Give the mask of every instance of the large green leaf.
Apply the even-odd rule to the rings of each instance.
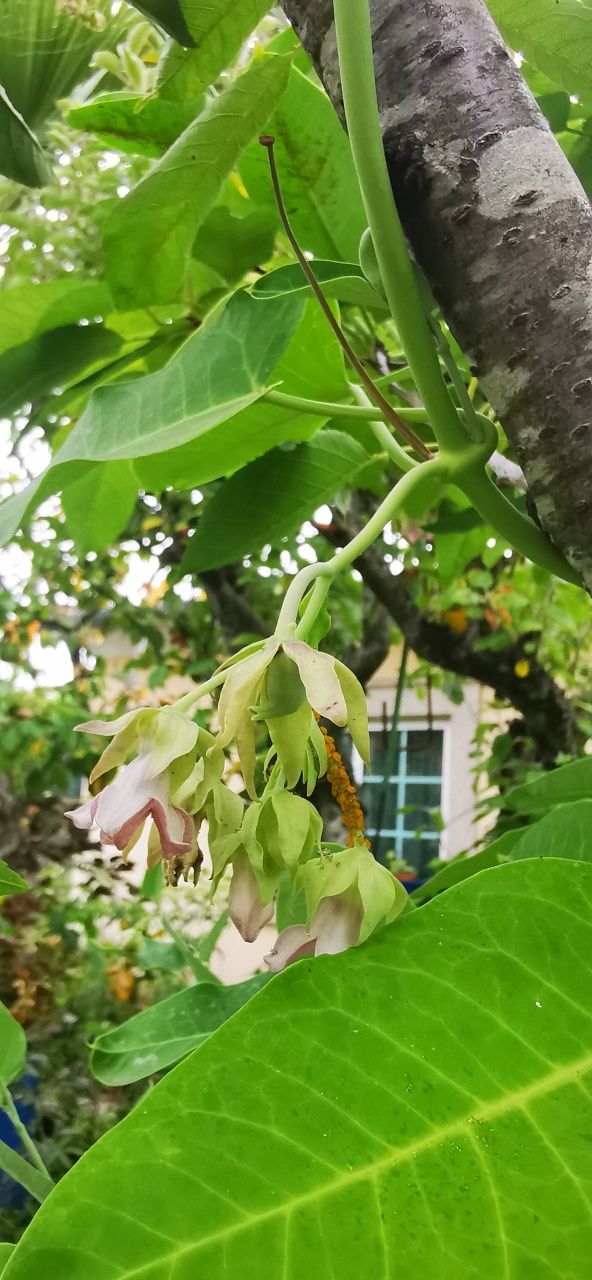
[[[510,852],[510,859],[516,860],[534,857],[548,856],[592,861],[592,799],[582,799],[571,803],[558,805],[538,821],[520,833],[520,837]]]
[[[273,450],[237,473],[220,488],[206,506],[195,534],[188,544],[182,563],[184,571],[194,573],[232,563],[267,543],[277,546],[281,539],[296,531],[315,509],[334,495],[341,487],[352,484],[362,468],[368,464],[368,454],[355,440],[341,432],[324,430],[315,439],[291,449],[287,448]]]
[[[0,1002],[0,1083],[7,1086],[22,1073],[25,1061],[27,1046],[26,1037],[22,1027],[4,1005]]]
[[[310,265],[326,296],[348,304],[379,309],[384,311],[389,309],[386,302],[372,287],[364,276],[360,268],[351,263],[341,263],[313,260]],[[264,275],[252,288],[253,295],[263,299],[295,292],[311,293],[311,289],[298,263],[279,268]]]
[[[360,239],[366,223],[349,142],[329,99],[323,90],[296,69],[292,67],[287,89],[269,127],[276,140],[276,158],[285,202],[293,227],[304,249],[321,258],[356,263]],[[251,196],[260,204],[274,205],[266,150],[255,142],[246,151],[240,165],[241,175]]]
[[[265,391],[268,378],[287,346],[301,315],[301,304],[292,299],[278,300],[273,315],[266,316],[266,310],[246,293],[239,292],[186,342],[177,356],[162,369],[139,380],[101,387],[93,395],[87,409],[69,436],[58,456],[60,462],[76,458],[107,460],[142,457],[201,436],[258,399]]]
[[[239,984],[227,986],[204,983],[182,990],[136,1015],[120,1026],[99,1036],[92,1047],[91,1068],[96,1078],[106,1085],[118,1086],[135,1082],[177,1062],[204,1041],[269,981],[269,975],[263,974]]]
[[[5,351],[49,330],[72,324],[81,319],[92,320],[98,316],[104,317],[112,307],[109,291],[106,285],[101,282],[68,277],[50,281],[7,288],[0,292],[0,355]]]
[[[158,158],[192,122],[195,113],[190,105],[173,102],[149,96],[144,98],[120,92],[103,95],[81,105],[73,106],[66,114],[67,122],[74,127],[94,133],[108,146],[126,152]]]
[[[221,425],[206,438],[197,437],[185,446],[154,458],[143,460],[136,466],[143,484],[157,493],[168,483],[178,488],[191,487],[234,472],[279,443],[307,439],[317,431],[324,419],[259,401]],[[307,396],[331,401],[349,397],[342,352],[316,302],[311,300],[305,307],[300,324],[282,358],[270,374],[270,381],[281,385],[282,390],[293,395]],[[264,311],[269,304],[254,303]]]
[[[7,1263],[15,1247],[13,1244],[5,1243],[0,1243],[0,1275],[2,1274]]]
[[[107,258],[108,279],[121,305],[149,304],[174,300],[182,289],[193,243],[199,227],[214,204],[224,183],[248,142],[265,124],[282,94],[287,82],[289,58],[270,55],[255,60],[249,69],[215,98],[125,199],[116,204],[106,223],[104,241]]]
[[[66,387],[115,359],[123,346],[120,337],[102,324],[82,326],[72,324],[44,332],[17,346],[12,346],[0,356],[0,414],[7,415],[28,402],[50,394],[58,387]]]
[[[490,11],[505,38],[514,49],[522,53],[537,67],[569,92],[592,102],[592,63],[590,57],[590,46],[592,39],[592,5],[587,0],[526,0],[487,0]]]
[[[0,173],[12,180],[30,187],[40,187],[50,180],[51,173],[49,162],[37,137],[31,130],[23,117],[13,104],[0,84]]]
[[[73,540],[79,554],[84,556],[90,551],[99,552],[109,547],[124,528],[134,507],[138,492],[138,480],[132,464],[128,461],[102,463],[91,467],[87,473],[67,486],[63,492],[62,505],[65,517],[65,531]]]
[[[343,956],[303,961],[280,976],[144,1098],[139,1106],[80,1160],[36,1215],[7,1266],[6,1280],[122,1280],[275,1279],[280,1276],[335,1280],[438,1277],[442,1280],[584,1279],[592,1250],[592,1036],[592,867],[549,859],[516,863],[486,871],[402,919],[366,945]]]
[[[13,894],[22,892],[27,890],[28,886],[26,882],[20,875],[7,865],[7,863],[0,859],[0,897],[8,896]]]
[[[263,395],[268,377],[289,342],[302,313],[302,301],[286,297],[264,307],[245,293],[239,293],[188,340],[177,356],[165,368],[137,380],[99,387],[48,470],[21,491],[0,504],[0,546],[10,539],[33,505],[83,475],[90,462],[131,459],[158,452],[167,446],[200,437],[206,453],[210,445],[216,453],[215,428]]]
[[[166,52],[160,64],[158,82],[161,95],[179,100],[199,96],[232,62],[247,37],[268,11],[270,0],[183,0],[183,10],[195,48],[188,53],[175,47]]]
[[[181,5],[180,0],[130,0],[134,7],[159,26],[176,41],[185,46],[191,46],[193,42],[191,34],[188,28],[184,12],[185,6]]]
[[[504,795],[503,803],[505,808],[521,813],[538,815],[550,809],[554,806],[592,797],[592,757],[584,757],[557,769],[543,774],[531,781],[512,789]]]
[[[253,209],[242,217],[234,216],[227,207],[220,205],[213,209],[202,225],[193,246],[193,256],[217,273],[222,280],[233,283],[271,257],[274,247],[276,231],[275,219],[269,209]]]

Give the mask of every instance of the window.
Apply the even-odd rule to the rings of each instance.
[[[442,789],[443,729],[407,727],[402,725],[394,741],[390,741],[388,728],[371,731],[372,772],[365,771],[361,761],[354,762],[354,772],[361,785],[361,800],[366,814],[366,829],[376,856],[382,861],[390,854],[409,863],[421,878],[426,872],[427,864],[438,855],[440,843],[440,814]],[[383,774],[389,758],[391,772],[386,780]]]

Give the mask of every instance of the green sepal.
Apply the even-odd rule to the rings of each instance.
[[[311,726],[316,724],[307,702],[303,702],[299,708],[291,714],[268,719],[268,729],[274,749],[285,776],[287,786],[291,789],[296,786],[305,768],[307,749],[312,730]]]
[[[282,652],[278,652],[266,671],[264,702],[254,710],[253,719],[259,721],[291,715],[298,711],[305,702],[305,690],[296,665]]]
[[[354,744],[365,764],[370,766],[370,745],[366,696],[362,687],[356,676],[343,663],[336,659],[335,668],[347,707],[347,727]]]

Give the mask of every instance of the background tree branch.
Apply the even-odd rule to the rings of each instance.
[[[592,209],[578,179],[551,132],[481,0],[372,0],[376,76],[386,154],[395,196],[414,251],[457,338],[469,358],[519,457],[542,525],[592,589],[592,301],[589,264],[592,259]],[[284,0],[284,5],[338,110],[341,102],[331,0]]]

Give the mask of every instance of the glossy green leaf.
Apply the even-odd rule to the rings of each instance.
[[[104,238],[108,279],[120,306],[174,301],[182,289],[194,239],[201,224],[216,200],[226,179],[252,136],[262,129],[282,94],[287,82],[289,59],[270,55],[254,61],[250,68],[213,100],[128,196],[115,206],[106,223]]]
[[[245,293],[240,293],[196,332],[166,367],[140,379],[99,387],[48,470],[23,489],[0,504],[0,546],[10,539],[35,504],[84,475],[90,462],[140,458],[163,449],[167,445],[200,437],[206,457],[211,446],[215,455],[219,448],[215,428],[262,396],[270,373],[288,344],[303,311],[299,299],[277,299],[273,309],[262,306]]]
[[[275,218],[268,209],[255,209],[242,217],[236,217],[224,206],[218,206],[209,214],[198,233],[193,248],[194,257],[208,266],[228,283],[234,283],[246,273],[266,262],[273,252],[276,232]]]
[[[7,288],[0,292],[0,355],[9,349],[24,343],[38,334],[72,324],[81,319],[91,320],[105,316],[112,306],[109,290],[103,282],[67,277],[61,279]]]
[[[144,98],[120,92],[99,96],[87,103],[70,108],[66,114],[66,121],[73,127],[94,133],[108,146],[126,152],[158,158],[188,126],[194,117],[192,106],[148,96]]]
[[[246,293],[236,293],[226,306],[198,330],[185,344],[177,356],[162,369],[140,380],[101,387],[94,394],[86,411],[69,436],[58,456],[60,462],[74,458],[101,460],[142,457],[201,436],[258,399],[265,391],[268,378],[287,346],[301,314],[298,301],[290,299],[277,300],[275,312],[266,317],[265,310]]]
[[[500,861],[506,861],[511,855],[513,849],[523,835],[524,829],[519,828],[507,832],[474,854],[462,854],[452,860],[441,868],[423,885],[414,890],[411,897],[416,905],[422,905],[447,889],[451,888],[481,871],[497,866]]]
[[[348,139],[329,99],[320,87],[292,67],[287,89],[267,131],[276,137],[276,157],[285,203],[295,232],[303,248],[319,258],[356,263],[360,239],[366,223]],[[275,207],[266,150],[255,142],[246,151],[240,165],[241,174],[250,195],[259,203]]]
[[[588,119],[582,122],[582,132],[562,133],[558,135],[558,139],[587,195],[592,198],[592,127]]]
[[[56,388],[67,386],[114,359],[122,349],[121,339],[104,325],[88,325],[83,327],[73,324],[41,333],[18,346],[12,346],[0,356],[0,414],[8,415],[28,401],[33,402],[52,393]]]
[[[0,1243],[0,1275],[2,1274],[7,1263],[15,1247],[13,1244],[5,1243]]]
[[[538,815],[557,805],[592,797],[592,757],[584,757],[552,771],[543,773],[532,781],[521,785],[512,789],[504,795],[504,807],[520,813]]]
[[[79,555],[85,555],[91,551],[99,552],[109,547],[125,527],[134,507],[138,492],[138,480],[132,464],[126,460],[113,463],[104,463],[90,467],[87,473],[64,489],[62,503],[65,519],[65,531],[73,540]]]
[[[4,1005],[0,1002],[0,1083],[7,1085],[20,1076],[24,1066],[27,1048],[27,1040],[22,1027]]]
[[[74,462],[76,463],[55,464],[32,480],[22,489],[0,502],[0,546],[6,545],[22,525],[28,513],[40,504],[45,498],[58,491],[66,484],[84,474],[89,468],[89,462]]]
[[[443,589],[460,578],[472,560],[477,559],[485,547],[492,532],[490,527],[481,524],[471,530],[461,533],[437,533],[436,538],[436,554],[438,569],[438,577]]]
[[[522,53],[538,68],[570,93],[592,101],[592,65],[589,52],[592,39],[592,6],[585,0],[513,0],[487,0],[488,6],[504,37],[513,49]]]
[[[38,139],[29,127],[23,117],[10,100],[3,87],[0,84],[0,173],[18,183],[31,187],[42,186],[50,180],[51,172],[49,161]]]
[[[268,975],[262,974],[234,986],[213,985],[204,982],[194,987],[187,988],[135,1015],[122,1025],[98,1037],[91,1050],[91,1068],[96,1078],[105,1084],[115,1086],[132,1083],[174,1064],[204,1041],[251,998],[268,980]]]
[[[137,470],[145,486],[158,493],[167,483],[179,488],[188,488],[236,471],[277,444],[311,438],[322,424],[324,419],[277,407],[260,400],[220,425],[207,438],[197,437],[181,448],[137,463]],[[316,302],[311,300],[300,314],[300,323],[279,363],[270,371],[269,382],[280,385],[282,390],[291,394],[330,400],[349,398],[342,352]],[[302,305],[303,298],[293,297],[292,306]],[[254,306],[266,311],[266,306],[252,300]],[[280,305],[283,300],[277,299],[272,305]],[[274,328],[273,332],[275,342],[279,338]],[[255,310],[252,317],[260,322]]]
[[[160,27],[170,36],[184,46],[190,46],[194,43],[188,27],[184,11],[187,4],[182,4],[180,0],[130,0],[136,9]]]
[[[370,285],[359,268],[355,264],[312,260],[310,265],[326,296],[347,304],[373,308],[385,311],[389,308],[384,300]],[[299,265],[293,264],[268,273],[258,280],[251,291],[258,298],[265,299],[283,295],[287,293],[310,293],[311,289]]]
[[[294,447],[273,450],[228,479],[208,503],[185,553],[182,568],[190,574],[232,563],[267,543],[277,546],[281,540],[296,531],[315,509],[332,497],[340,488],[353,483],[362,466],[367,465],[367,454],[353,439],[341,433],[324,430],[315,439]]]
[[[559,804],[537,822],[522,831],[510,854],[512,860],[536,857],[572,858],[579,860],[592,860],[592,798],[579,800],[569,804]]]
[[[499,1280],[503,1277],[584,1279],[592,1245],[592,985],[592,867],[552,860],[515,863],[487,871],[401,919],[366,945],[340,956],[304,961],[285,972],[144,1098],[134,1111],[81,1159],[33,1219],[7,1268],[7,1280],[112,1280],[226,1278],[274,1280],[279,1276],[348,1280],[385,1277]]]
[[[184,0],[183,10],[195,48],[188,53],[176,48],[167,51],[160,65],[158,81],[161,95],[187,100],[187,90],[196,97],[215,81],[221,72],[230,66],[245,40],[268,11],[270,0]]]
[[[28,886],[25,880],[4,861],[0,858],[0,898],[28,890]]]

